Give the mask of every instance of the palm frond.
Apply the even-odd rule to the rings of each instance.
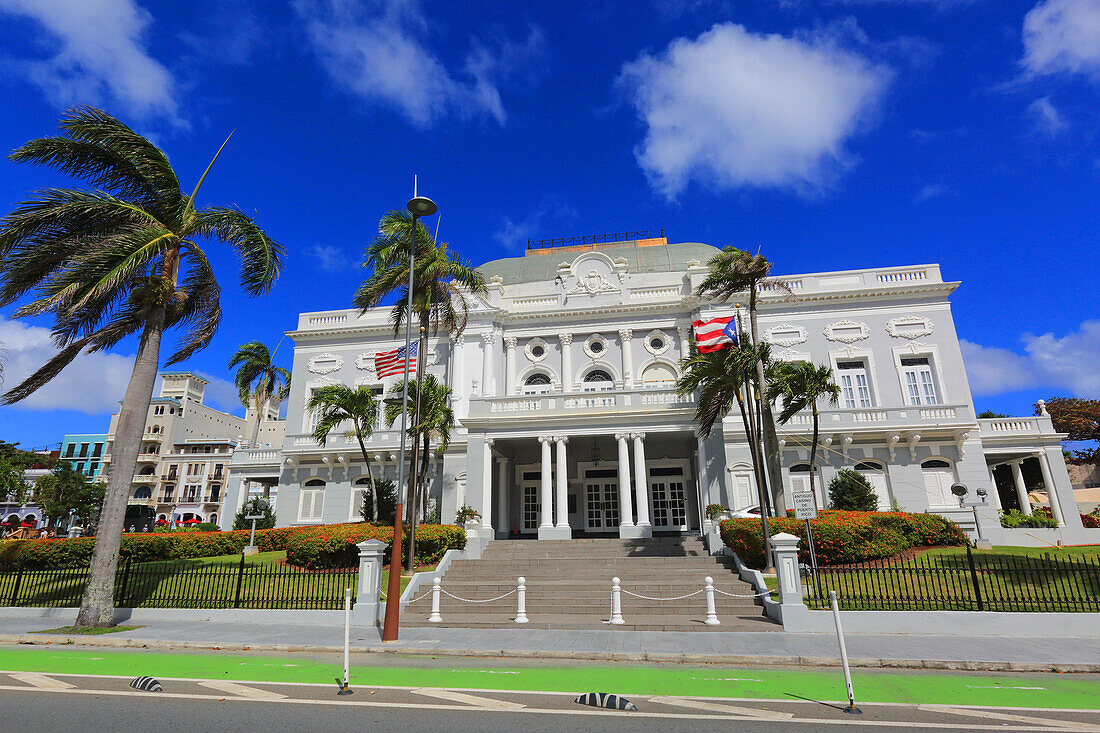
[[[223,207],[211,207],[197,214],[194,233],[218,239],[235,249],[241,261],[241,283],[246,292],[254,296],[262,294],[270,290],[282,269],[285,252],[283,245],[270,237],[250,218],[239,210]]]

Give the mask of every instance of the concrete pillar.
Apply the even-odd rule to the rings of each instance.
[[[635,491],[637,499],[637,525],[644,532],[644,536],[651,536],[652,532],[649,511],[648,486],[644,448],[645,433],[636,433],[632,434],[634,444],[634,455]]]
[[[483,344],[483,356],[481,390],[481,394],[486,397],[492,396],[494,393],[492,390],[492,380],[493,344],[495,334],[492,329],[486,329],[480,333]]]
[[[562,360],[562,365],[561,380],[563,392],[569,392],[573,390],[572,377],[571,354],[572,334],[568,333],[562,333],[558,335],[561,344]]]
[[[487,437],[484,442],[483,457],[483,498],[481,511],[482,515],[481,528],[485,531],[484,537],[493,538],[492,505],[492,446],[495,440]]]
[[[379,620],[381,607],[379,594],[382,570],[383,554],[387,546],[385,542],[375,539],[371,539],[357,545],[359,549],[359,581],[355,604],[353,608],[353,622],[358,625],[376,626]],[[393,599],[393,603],[399,603],[399,599]]]
[[[569,530],[568,513],[567,464],[566,445],[568,441],[568,436],[555,436],[556,450],[556,506],[555,510],[556,528]]]
[[[1009,462],[1021,509],[1025,515],[1032,515],[1032,510],[1025,483],[1022,474],[1020,460],[1014,460]]]
[[[497,521],[498,533],[507,537],[511,527],[509,512],[509,487],[508,458],[501,456],[497,456],[498,488]]]
[[[467,396],[467,390],[465,382],[463,351],[465,343],[465,334],[460,334],[454,340],[452,344],[452,369],[451,386],[455,396],[460,399]]]
[[[551,444],[552,438],[548,436],[538,437],[541,447],[541,485],[540,489],[541,505],[541,513],[539,529],[541,533],[544,528],[553,528],[553,495],[551,483]]]
[[[1002,505],[997,487],[994,470],[995,466],[988,466],[988,468],[990,479],[990,493],[994,510],[999,514],[1002,510]]]
[[[634,383],[633,362],[631,350],[632,329],[620,329],[618,333],[620,341],[622,356],[623,375],[624,389],[633,389]]]
[[[1045,452],[1038,454],[1038,458],[1044,482],[1044,485],[1047,490],[1052,515],[1055,519],[1059,527],[1065,526],[1065,520],[1057,490],[1053,478],[1047,455]]]
[[[630,436],[626,433],[619,433],[614,436],[618,445],[618,472],[620,515],[620,536],[622,537],[625,531],[629,532],[627,528],[633,529],[635,525],[632,496],[632,492],[629,461],[629,448],[627,442]]]
[[[690,348],[690,342],[689,338],[690,334],[690,328],[687,326],[678,326],[676,329],[678,335],[681,358],[687,358]]]
[[[513,336],[504,337],[504,343],[506,351],[506,380],[504,394],[515,394],[519,391],[516,382],[516,375],[515,352],[517,344],[517,338]]]
[[[788,533],[779,533],[769,538],[769,544],[773,551],[778,588],[780,595],[780,613],[784,628],[795,627],[797,619],[805,619],[808,610],[803,602],[801,580],[799,571],[798,552],[799,538]]]

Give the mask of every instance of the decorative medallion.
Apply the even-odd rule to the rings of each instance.
[[[594,360],[606,357],[607,347],[607,342],[600,334],[593,334],[586,339],[583,348],[585,353]]]
[[[790,324],[781,324],[770,328],[765,331],[765,338],[768,342],[779,346],[788,347],[807,341],[808,335],[807,331],[804,327]]]
[[[651,353],[655,355],[660,355],[667,351],[670,344],[669,338],[662,330],[655,330],[647,334],[644,341],[644,347]]]
[[[598,271],[594,269],[589,271],[587,275],[578,277],[577,285],[567,294],[585,294],[594,295],[599,293],[617,291],[619,289],[613,285]]]
[[[355,365],[357,369],[370,372],[374,372],[375,368],[375,352],[359,354],[355,360]]]
[[[313,357],[308,362],[307,367],[310,372],[318,374],[328,374],[341,368],[343,364],[343,357],[330,353],[324,353]]]
[[[544,360],[549,352],[549,348],[546,342],[539,336],[528,341],[524,350],[529,361],[534,362],[540,362]]]
[[[886,325],[886,330],[892,337],[912,340],[929,335],[933,332],[933,324],[929,319],[919,316],[909,315],[889,320]]]
[[[870,333],[869,328],[865,323],[847,320],[843,320],[826,325],[824,330],[824,334],[827,339],[831,341],[849,344],[853,343],[857,341],[869,338]]]

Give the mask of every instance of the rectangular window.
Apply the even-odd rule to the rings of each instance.
[[[320,521],[322,518],[322,512],[324,489],[302,489],[300,496],[300,500],[298,521],[302,522],[315,521]]]
[[[88,471],[88,475],[91,476],[95,474],[99,467],[99,463],[95,461],[90,463]]]
[[[873,406],[866,365],[861,359],[853,361],[837,361],[837,369],[841,391],[841,403],[847,409],[868,408]]]
[[[95,443],[93,451],[93,457],[97,458],[101,457],[103,449],[103,443]]]
[[[79,462],[75,464],[75,470],[80,473],[84,473],[84,469],[85,465],[84,462]]]
[[[79,457],[84,458],[88,457],[89,445],[88,443],[82,443],[80,450]]]
[[[907,405],[930,405],[939,404],[939,400],[936,390],[929,357],[902,357],[901,362],[906,401]]]
[[[76,448],[76,444],[68,444],[66,452],[64,457],[68,458],[74,457]]]

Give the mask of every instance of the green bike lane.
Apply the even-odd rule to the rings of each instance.
[[[530,665],[497,665],[482,661],[394,657],[385,664],[352,664],[351,677],[352,687],[428,687],[477,690],[541,691],[578,693],[595,691],[627,694],[775,700],[805,699],[830,701],[846,699],[841,669],[802,669],[717,666],[596,664],[538,662]],[[167,653],[44,646],[31,648],[0,648],[0,671],[135,677],[144,675],[180,679],[331,684],[343,673],[340,664],[306,655],[264,655],[232,652]],[[856,670],[852,672],[857,701],[889,703],[961,705],[1049,709],[1100,709],[1100,676],[1084,674],[956,673],[913,670]]]

